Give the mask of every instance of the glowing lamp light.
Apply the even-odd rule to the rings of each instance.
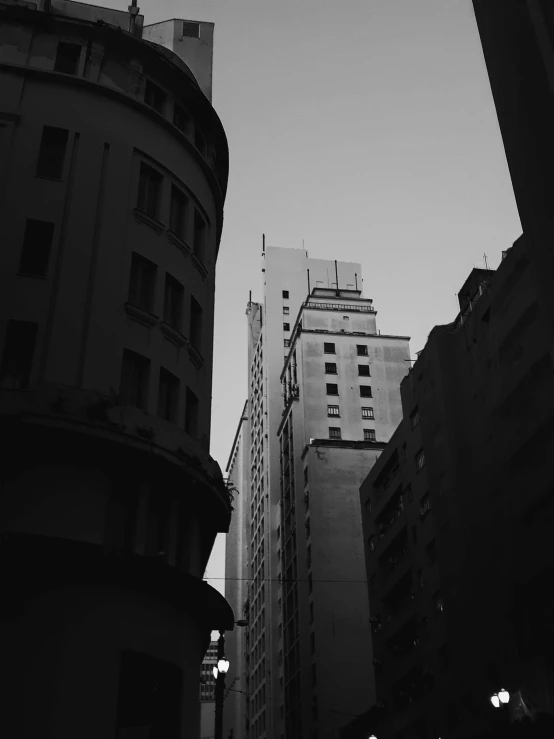
[[[510,701],[510,696],[509,692],[504,689],[501,689],[498,694],[498,697],[501,703],[506,704]]]
[[[225,659],[222,659],[218,661],[218,663],[217,668],[221,674],[226,674],[229,668],[229,661]]]
[[[492,704],[495,708],[499,708],[500,704],[500,699],[498,695],[496,694],[494,694],[490,699]]]
[[[217,679],[218,674],[218,670],[217,667],[214,666],[213,669],[213,674],[215,679]]]
[[[369,736],[368,739],[377,739],[377,737],[373,734]]]

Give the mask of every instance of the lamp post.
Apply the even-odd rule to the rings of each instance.
[[[229,668],[229,661],[225,659],[225,632],[220,629],[219,634],[217,654],[217,667],[213,667],[213,674],[216,680],[215,689],[215,716],[214,739],[222,739],[224,695],[225,687],[225,676]],[[234,623],[242,628],[248,626],[248,620],[239,620]]]
[[[213,667],[213,673],[216,680],[215,689],[215,716],[214,739],[222,739],[223,705],[224,698],[225,676],[229,667],[229,662],[225,659],[224,652],[225,638],[224,631],[219,631],[220,635],[218,640],[217,661],[217,667]]]

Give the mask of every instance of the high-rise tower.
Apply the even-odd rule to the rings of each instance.
[[[291,529],[288,514],[292,498],[300,516],[305,494],[303,483],[304,450],[313,469],[314,497],[313,519],[321,525],[319,538],[312,543],[313,562],[322,581],[329,566],[324,553],[325,528],[335,513],[339,483],[351,502],[343,509],[342,534],[355,519],[361,536],[358,487],[383,445],[387,440],[401,417],[398,386],[408,367],[407,339],[379,336],[375,326],[375,313],[370,302],[362,298],[361,265],[309,258],[306,251],[268,247],[263,255],[264,303],[248,303],[249,349],[249,396],[247,406],[250,450],[249,467],[232,479],[247,502],[244,523],[248,539],[242,550],[249,578],[243,609],[250,626],[231,638],[240,641],[245,667],[239,688],[246,693],[245,737],[305,737],[318,730],[325,736],[327,715],[321,698],[318,718],[313,720],[310,656],[310,615],[305,535],[299,533],[296,541],[287,539]],[[328,416],[328,407],[338,399],[326,396],[324,342],[336,345],[338,354],[333,356],[342,411],[342,438],[335,438],[333,430],[341,425],[336,416]],[[331,601],[338,593],[320,590],[322,677],[338,653],[325,662],[323,641],[333,618]],[[361,537],[341,564],[337,562],[332,579],[345,578],[345,564],[364,578]],[[303,548],[302,560],[289,579],[297,590],[292,611],[286,603],[286,558],[299,557]],[[327,476],[318,462],[323,446],[336,472],[335,478]],[[284,639],[284,616],[290,614],[300,618],[298,629]],[[237,563],[235,575],[228,566],[226,591],[231,599],[240,567]],[[285,375],[296,366],[295,382],[283,388],[283,369],[286,363]],[[336,710],[332,725],[344,723],[339,702],[327,707]],[[306,679],[304,687],[290,688],[299,668]],[[355,474],[343,476],[346,456],[357,468]],[[227,709],[227,726],[237,732],[238,719]],[[373,366],[379,383],[372,388],[366,373]],[[320,343],[321,359],[311,355],[313,342]],[[337,487],[334,495],[328,483],[333,478]],[[364,587],[358,587],[363,601],[367,603]],[[361,608],[369,628],[367,606]],[[357,357],[358,343],[366,353]],[[294,428],[294,452],[289,438]],[[331,545],[339,551],[345,541]],[[327,690],[322,679],[321,696]],[[359,391],[358,380],[367,388]],[[344,634],[345,621],[339,627]]]

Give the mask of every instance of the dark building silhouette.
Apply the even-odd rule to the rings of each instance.
[[[400,383],[404,418],[360,489],[376,676],[376,706],[344,731],[344,737],[367,737],[372,731],[379,739],[470,738],[510,718],[523,717],[528,709],[554,713],[554,641],[552,629],[554,556],[549,543],[554,524],[554,377],[548,342],[548,329],[527,243],[522,236],[506,253],[497,271],[473,269],[459,294],[460,313],[452,324],[435,327],[408,376]],[[507,710],[496,712],[488,698],[504,687],[512,696]]]
[[[0,470],[0,563],[2,570],[0,637],[3,733],[13,738],[186,737],[199,735],[199,671],[213,629],[232,629],[234,616],[223,597],[201,580],[217,533],[227,531],[232,509],[219,467],[209,456],[215,266],[220,239],[228,170],[228,149],[223,128],[210,102],[213,24],[177,20],[146,27],[136,6],[128,13],[62,0],[27,2],[1,0],[0,7],[0,432],[3,442]]]
[[[554,293],[553,287],[554,264],[554,211],[552,204],[554,197],[554,54],[554,4],[549,0],[473,0],[473,5],[520,218],[529,251],[533,271],[547,320],[551,357],[554,351]]]

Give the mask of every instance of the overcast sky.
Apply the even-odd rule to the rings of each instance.
[[[212,434],[212,454],[224,470],[247,390],[245,306],[250,288],[254,299],[262,298],[261,259],[262,232],[270,245],[301,248],[303,239],[311,257],[362,262],[365,297],[373,298],[380,332],[410,336],[412,356],[422,348],[433,325],[451,322],[458,311],[456,294],[473,266],[498,266],[502,252],[522,233],[518,217],[470,0],[137,0],[147,24],[175,17],[215,22],[213,104],[225,127],[230,147],[230,177],[217,273]],[[223,548],[219,540],[207,572],[214,577],[223,577]],[[126,10],[128,0],[101,0],[97,3]],[[211,583],[222,589],[222,579]]]

